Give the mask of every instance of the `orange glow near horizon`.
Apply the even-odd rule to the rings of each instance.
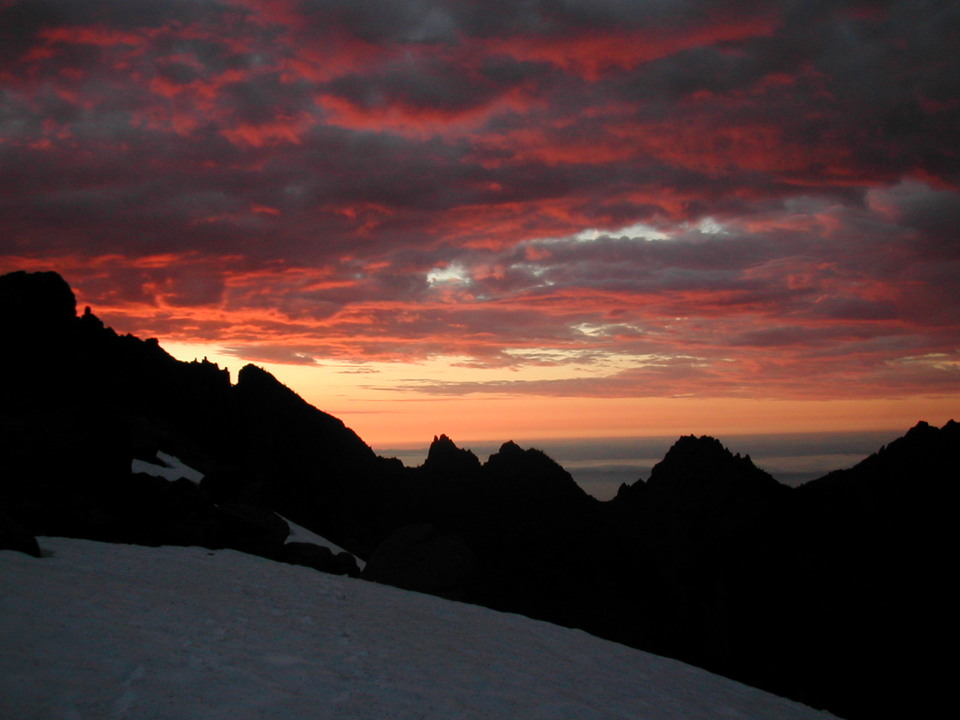
[[[541,440],[586,439],[696,435],[710,435],[722,440],[728,436],[749,435],[887,430],[898,436],[921,420],[940,426],[957,416],[960,398],[910,398],[902,400],[806,401],[733,400],[720,398],[690,399],[665,398],[643,399],[618,398],[614,399],[521,397],[483,398],[466,397],[437,400],[385,401],[370,403],[369,409],[353,411],[348,407],[334,413],[373,447],[427,445],[433,436],[444,433],[462,445],[471,441],[505,442],[512,439],[522,444]]]
[[[309,402],[343,419],[372,444],[424,441],[441,432],[462,439],[487,439],[905,429],[922,419],[941,425],[960,404],[960,187],[954,161],[960,149],[960,87],[946,58],[956,53],[949,8],[935,4],[920,22],[901,10],[867,13],[843,3],[769,4],[665,3],[502,3],[494,13],[478,13],[471,3],[342,3],[242,0],[192,4],[188,19],[177,2],[151,3],[148,12],[104,0],[44,3],[0,2],[3,90],[0,94],[0,270],[54,270],[116,332],[155,338],[181,358],[208,356],[222,366],[263,365]]]
[[[510,394],[447,396],[369,388],[369,376],[360,365],[327,366],[254,363],[263,367],[310,404],[342,420],[369,445],[378,448],[427,445],[434,436],[444,433],[459,443],[516,441],[521,443],[550,439],[575,439],[702,435],[718,437],[737,435],[888,430],[900,435],[921,420],[940,426],[960,416],[960,396],[830,400],[775,400],[732,398],[628,398],[552,397]],[[204,357],[230,369],[233,381],[244,360],[220,354],[214,346],[160,344],[179,359],[188,361]],[[442,367],[421,363],[379,368],[377,372],[398,377],[443,371]],[[390,379],[377,381],[378,385],[388,384]]]

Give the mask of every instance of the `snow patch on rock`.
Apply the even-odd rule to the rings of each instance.
[[[203,478],[204,474],[188,466],[176,457],[158,450],[156,457],[163,464],[156,464],[134,458],[131,463],[131,473],[142,473],[172,481],[183,478],[195,484],[199,484]]]

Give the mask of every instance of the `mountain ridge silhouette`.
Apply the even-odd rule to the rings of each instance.
[[[783,485],[712,437],[681,436],[646,479],[622,487],[614,499],[603,503],[587,495],[561,466],[539,450],[506,442],[485,463],[444,435],[435,438],[423,466],[412,468],[378,455],[340,420],[313,407],[262,368],[246,365],[231,385],[228,372],[207,361],[180,363],[155,342],[116,334],[87,309],[79,316],[70,285],[55,273],[15,273],[0,277],[0,330],[12,350],[0,357],[4,393],[0,408],[0,543],[31,551],[27,538],[47,533],[119,542],[227,547],[330,571],[358,574],[356,565],[308,547],[286,549],[287,517],[370,561],[364,578],[555,622],[686,661],[850,718],[887,717],[916,708],[916,693],[930,689],[912,654],[917,616],[932,634],[945,619],[932,600],[951,557],[949,532],[960,425],[952,421],[937,429],[922,422],[862,462],[794,489]],[[133,474],[130,461],[155,459],[157,451],[170,453],[205,475],[199,484]]]

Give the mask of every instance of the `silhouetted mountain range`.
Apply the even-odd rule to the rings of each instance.
[[[792,490],[710,437],[681,437],[645,481],[623,486],[613,500],[600,502],[586,494],[563,468],[542,452],[507,442],[484,463],[444,435],[434,439],[424,465],[412,469],[377,455],[341,421],[311,406],[267,372],[248,364],[231,385],[228,373],[210,362],[177,362],[153,341],[115,334],[86,309],[80,316],[68,284],[56,273],[16,273],[0,277],[0,331],[6,348],[0,359],[0,546],[39,554],[34,535],[61,535],[117,542],[227,547],[334,572],[358,574],[353,558],[301,543],[287,544],[287,517],[367,560],[363,578],[540,618],[674,657],[850,718],[898,717],[916,712],[937,682],[935,654],[923,649],[947,628],[946,578],[954,556],[952,515],[960,428],[953,420],[939,430],[924,423],[862,462]],[[203,481],[167,480],[131,471],[132,459],[155,463],[159,450],[204,473]]]

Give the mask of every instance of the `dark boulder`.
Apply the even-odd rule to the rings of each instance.
[[[289,527],[284,519],[269,510],[253,506],[227,503],[217,507],[218,525],[223,546],[240,550],[248,553],[270,558],[280,558],[283,554],[285,541],[289,534]]]
[[[300,542],[288,542],[284,547],[279,559],[286,563],[310,567],[319,571],[333,574],[359,577],[360,572],[354,557],[346,552],[335,553],[329,548],[312,543]]]
[[[0,510],[0,550],[13,550],[37,557],[41,557],[41,552],[36,539],[19,523]]]
[[[461,536],[453,533],[440,531],[430,524],[402,527],[383,542],[368,560],[361,576],[365,579],[406,589],[453,599],[461,599],[468,595],[468,590],[479,574],[479,568],[473,552]]]

